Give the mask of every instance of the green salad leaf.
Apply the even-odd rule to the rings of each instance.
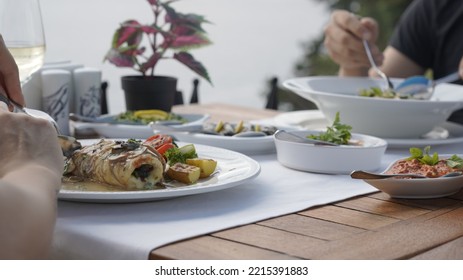
[[[317,135],[312,134],[307,136],[307,138],[318,140],[325,141],[341,145],[346,145],[351,138],[351,134],[352,126],[340,123],[340,116],[339,112],[337,112],[332,126],[328,127],[327,128],[326,132],[323,132]]]
[[[407,160],[416,159],[422,163],[428,165],[432,165],[430,166],[436,165],[439,161],[439,157],[437,152],[434,152],[431,156],[430,151],[430,146],[426,146],[422,151],[420,148],[413,147],[409,149],[411,156]],[[456,155],[452,155],[451,157],[446,160],[446,163],[449,167],[454,168],[462,168],[463,166],[463,159],[459,157]]]

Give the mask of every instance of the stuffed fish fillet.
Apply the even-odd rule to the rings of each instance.
[[[124,188],[128,190],[135,190],[152,189],[158,183],[162,181],[166,164],[164,158],[154,149],[143,145],[138,141],[134,140],[122,141],[117,141],[102,139],[97,143],[83,147],[79,150],[75,151],[71,157],[67,159],[65,171],[65,176],[74,176],[82,178],[86,180],[103,183]]]

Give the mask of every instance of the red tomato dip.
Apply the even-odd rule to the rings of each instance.
[[[408,160],[404,159],[405,160],[400,160],[393,164],[390,169],[385,172],[387,174],[403,174],[407,173],[420,174],[430,178],[434,178],[442,176],[446,174],[458,170],[462,170],[460,169],[452,168],[448,166],[445,159],[440,160],[437,164],[433,166],[421,163],[419,160],[415,159]]]

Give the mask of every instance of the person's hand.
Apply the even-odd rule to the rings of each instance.
[[[0,178],[3,178],[5,175],[28,166],[39,167],[48,173],[41,176],[49,175],[53,181],[57,181],[59,187],[60,180],[64,165],[62,153],[56,136],[56,132],[51,123],[43,119],[31,117],[27,115],[19,113],[12,113],[7,110],[5,103],[0,102],[0,123],[2,127],[0,130],[0,137],[1,141],[0,150]]]
[[[2,36],[0,34],[0,90],[2,94],[5,93],[10,99],[23,106],[25,105],[25,101],[22,94],[20,82],[19,78],[19,74],[17,65],[13,57],[7,48],[5,44]]]
[[[325,29],[325,37],[324,44],[327,49],[329,54],[333,61],[340,65],[340,75],[349,76],[367,76],[370,65],[367,55],[366,55],[362,41],[363,38],[368,41],[374,58],[377,65],[381,65],[383,61],[383,55],[377,46],[376,42],[378,35],[378,26],[376,21],[371,18],[361,18],[345,10],[337,10],[332,13],[330,21]]]

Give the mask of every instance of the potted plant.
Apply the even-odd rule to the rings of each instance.
[[[110,49],[104,59],[119,67],[130,67],[142,75],[126,76],[121,77],[122,87],[125,93],[126,104],[127,110],[156,109],[170,111],[174,101],[177,81],[176,77],[160,76],[155,72],[156,65],[163,59],[174,59],[186,66],[210,83],[210,77],[205,67],[190,54],[189,50],[207,45],[211,43],[201,25],[208,22],[203,16],[192,14],[184,14],[178,12],[170,5],[177,0],[166,1],[156,0],[147,0],[154,16],[154,21],[149,24],[142,24],[133,19],[127,20],[115,31]]]

